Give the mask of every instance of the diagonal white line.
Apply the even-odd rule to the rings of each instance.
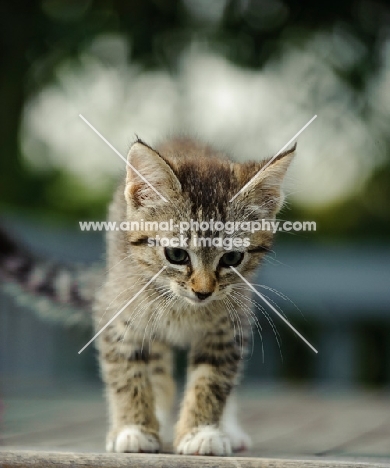
[[[315,353],[318,354],[318,351],[299,333],[287,320],[282,314],[280,314],[274,306],[259,292],[232,266],[229,266],[257,295],[290,327]]]
[[[301,130],[296,133],[293,138],[290,139],[262,168],[245,184],[237,194],[232,197],[229,201],[230,202],[234,201],[237,196],[244,190],[247,188],[254,178],[255,178],[270,165],[285,148],[289,146],[291,142],[295,140],[317,117],[317,115],[314,115],[301,129]]]
[[[84,115],[79,114],[79,117],[98,135],[116,154],[141,178],[144,182],[148,184],[153,191],[165,202],[169,201],[163,196],[158,191],[138,170],[134,168],[128,160],[104,137],[102,135],[87,119],[82,116]]]
[[[85,349],[108,327],[111,323],[116,318],[126,309],[128,305],[136,299],[147,287],[150,284],[157,278],[166,267],[166,265],[159,270],[159,272],[154,275],[127,303],[114,315],[100,331],[96,333],[94,337],[77,353],[81,354],[84,350]]]

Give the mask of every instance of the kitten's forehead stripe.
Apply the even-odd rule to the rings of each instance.
[[[187,193],[192,203],[193,216],[198,218],[199,208],[202,207],[202,219],[211,219],[215,217],[224,219],[226,215],[226,200],[230,192],[234,191],[235,185],[229,167],[223,164],[217,164],[212,160],[210,161],[190,162],[178,167],[176,174],[182,186],[183,192]]]
[[[188,139],[175,139],[168,145],[164,145],[158,148],[159,153],[171,168],[181,184],[183,193],[187,195],[191,202],[192,216],[196,219],[210,219],[225,220],[228,208],[227,203],[230,196],[234,195],[259,169],[262,164],[251,162],[240,164],[235,164],[223,154],[207,146]],[[203,211],[199,217],[199,210]]]

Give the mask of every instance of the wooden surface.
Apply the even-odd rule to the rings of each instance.
[[[198,457],[132,455],[128,454],[118,455],[103,454],[106,425],[105,407],[101,389],[94,387],[51,389],[27,398],[6,397],[3,403],[3,420],[0,432],[0,468],[26,466],[43,467],[48,466],[119,467],[123,466],[188,467],[202,466],[209,467],[270,467],[361,466],[390,467],[390,395],[385,393],[361,392],[339,392],[320,390],[300,390],[253,386],[241,392],[241,418],[244,428],[252,435],[253,449],[240,457],[223,459]]]
[[[196,457],[159,454],[161,455],[133,454],[97,454],[49,452],[24,451],[10,452],[0,452],[0,468],[20,468],[24,467],[35,468],[75,467],[90,468],[129,468],[134,467],[147,468],[151,467],[158,468],[215,468],[219,467],[226,468],[343,468],[390,468],[389,463],[379,461],[337,460],[316,460],[299,458],[295,459],[257,458],[245,458],[231,457],[227,458],[215,457]]]

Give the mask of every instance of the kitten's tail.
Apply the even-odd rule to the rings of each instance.
[[[98,285],[102,273],[102,269],[92,268],[83,268],[58,264],[38,258],[26,249],[13,240],[10,235],[0,228],[0,281],[5,290],[12,293],[22,305],[27,306],[37,312],[41,317],[68,325],[79,325],[91,327],[92,321],[91,307],[95,291]]]

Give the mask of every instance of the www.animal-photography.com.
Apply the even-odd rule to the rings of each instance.
[[[6,0],[1,7],[0,143],[2,150],[0,161],[0,467],[152,467],[390,467],[390,6],[383,0],[298,1],[276,0],[48,0],[26,2]]]

